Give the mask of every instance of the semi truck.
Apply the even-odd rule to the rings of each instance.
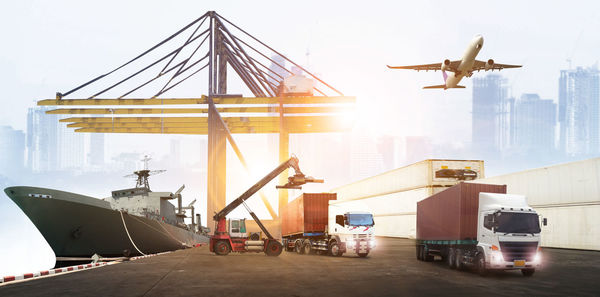
[[[345,253],[354,253],[361,257],[366,257],[376,245],[374,234],[374,224],[373,215],[363,209],[351,209],[335,204],[336,193],[305,193],[289,203],[283,210],[281,215],[282,241],[285,251],[290,252],[294,251],[299,254],[328,254],[335,257],[341,256]]]
[[[416,258],[421,261],[433,261],[435,256],[439,256],[453,269],[461,269],[474,266],[480,275],[485,276],[489,270],[511,270],[520,269],[524,276],[531,276],[541,265],[540,230],[540,217],[533,208],[528,205],[525,196],[506,193],[506,185],[467,183],[462,182],[417,203],[417,225]],[[545,217],[541,222],[546,225]]]

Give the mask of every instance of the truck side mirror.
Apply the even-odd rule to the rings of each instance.
[[[484,227],[491,230],[494,226],[494,216],[493,214],[489,214],[485,216],[484,217]]]
[[[543,226],[547,226],[547,218],[543,218],[542,222]]]
[[[345,225],[344,222],[344,216],[342,215],[336,215],[336,224],[343,226]]]

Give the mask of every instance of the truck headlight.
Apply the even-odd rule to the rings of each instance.
[[[497,251],[493,251],[491,254],[491,260],[492,264],[502,264],[504,261],[503,257],[501,252]]]
[[[538,264],[541,263],[541,259],[542,257],[541,252],[538,251],[538,253],[537,251],[534,257],[534,263]]]

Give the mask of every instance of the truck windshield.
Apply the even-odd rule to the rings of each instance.
[[[541,231],[537,214],[527,213],[520,213],[502,212],[497,214],[496,219],[498,224],[496,230],[497,232],[512,233],[538,233]]]
[[[373,226],[374,224],[372,214],[347,214],[348,222],[349,226]]]

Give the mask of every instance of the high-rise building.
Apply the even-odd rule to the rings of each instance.
[[[541,99],[538,94],[524,94],[515,102],[513,118],[514,142],[514,147],[519,150],[536,151],[550,151],[555,149],[555,129],[557,121],[556,110],[556,104],[551,100]]]
[[[353,133],[350,150],[350,174],[351,180],[357,180],[369,177],[384,172],[383,159],[382,154],[378,152],[376,143],[371,135],[362,133]]]
[[[12,175],[22,173],[24,169],[25,147],[25,134],[20,130],[15,130],[9,126],[0,126],[0,174],[9,177]]]
[[[418,162],[427,159],[433,158],[433,148],[432,143],[430,138],[425,136],[407,136],[405,144],[406,148],[406,153],[405,164],[410,164]]]
[[[105,164],[105,135],[102,133],[91,133],[89,137],[90,137],[89,155],[88,162],[90,166],[94,167],[101,166]]]
[[[84,135],[81,133],[76,133],[71,129],[66,127],[65,123],[60,123],[59,120],[64,117],[44,113],[49,109],[44,107],[35,107],[28,110],[27,147],[27,162],[29,169],[33,172],[42,172],[69,169],[82,169],[85,161]]]
[[[587,68],[578,67],[575,69],[565,70],[561,70],[559,81],[559,92],[558,119],[560,127],[559,148],[569,156],[585,155],[596,154],[600,152],[600,92],[599,73],[598,68],[595,66]]]
[[[72,128],[68,128],[65,123],[60,123],[57,119],[53,125],[58,125],[58,170],[83,170],[85,163],[85,148],[84,146],[85,138],[83,133],[74,132]],[[66,117],[62,116],[58,119]]]
[[[27,167],[33,172],[41,172],[50,171],[58,169],[58,116],[44,114],[49,109],[42,106],[28,109],[27,132]]]
[[[510,147],[511,142],[510,127],[510,117],[513,107],[514,100],[507,97],[506,79],[499,75],[495,74],[490,74],[482,78],[474,78],[473,83],[472,112],[472,142],[476,150],[490,152],[504,149]]]
[[[289,72],[285,70],[286,64],[286,60],[281,56],[276,54],[271,57],[271,59],[275,62],[271,62],[269,69],[272,71],[268,74],[274,78],[268,77],[268,81],[276,85],[278,85],[278,81],[280,81],[289,76]]]

